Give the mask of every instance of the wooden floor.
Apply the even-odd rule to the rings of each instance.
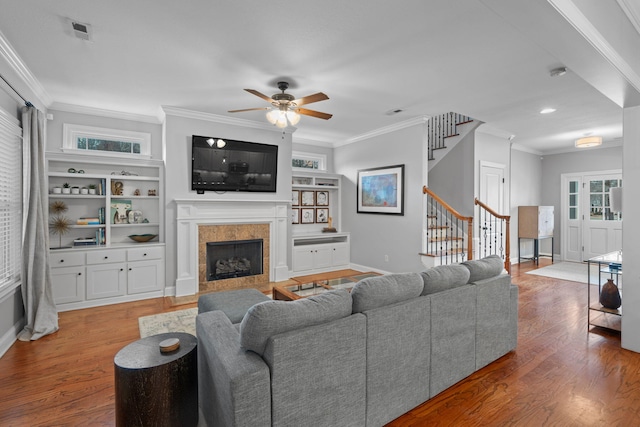
[[[620,348],[620,335],[596,329],[588,334],[586,324],[586,285],[577,283],[524,274],[533,267],[531,261],[513,268],[513,282],[520,286],[519,313],[519,338],[517,350],[505,356],[391,423],[396,426],[640,426],[640,355]],[[160,298],[150,300],[61,313],[59,332],[35,342],[16,342],[0,360],[0,426],[114,426],[113,356],[123,347],[139,338],[137,317],[195,306],[195,302]],[[550,262],[541,259],[541,266]]]

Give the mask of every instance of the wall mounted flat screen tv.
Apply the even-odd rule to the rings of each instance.
[[[199,194],[209,191],[223,192],[228,191],[269,192],[276,192],[276,184],[278,153],[278,146],[234,140],[223,138],[199,136],[192,135],[192,184],[191,189]]]

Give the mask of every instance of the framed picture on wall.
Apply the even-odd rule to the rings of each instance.
[[[304,206],[314,206],[315,204],[315,192],[313,191],[302,191],[301,194],[301,205]]]
[[[327,191],[316,191],[315,198],[316,196],[316,206],[329,206],[329,192]]]
[[[291,224],[299,224],[300,220],[300,209],[296,208],[293,208],[291,212]]]
[[[328,223],[329,213],[329,209],[327,208],[316,208],[316,223]]]
[[[307,224],[314,223],[315,209],[313,208],[302,208],[301,211],[301,217],[300,222],[303,224]]]
[[[392,166],[358,170],[357,175],[357,213],[369,213],[386,214],[403,215],[404,198],[404,165],[396,165]]]
[[[298,190],[292,190],[292,206],[299,206],[300,204],[300,191]]]

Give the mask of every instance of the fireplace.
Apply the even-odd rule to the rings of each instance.
[[[206,250],[207,280],[210,281],[258,275],[263,274],[263,239],[253,239],[249,240],[241,240],[218,242],[206,242]]]
[[[200,293],[246,288],[250,287],[266,291],[270,290],[270,283],[289,279],[289,269],[287,264],[288,246],[289,241],[287,237],[290,201],[270,200],[239,200],[176,199],[176,254],[177,258],[175,295],[179,297]],[[222,242],[263,239],[262,274],[210,281],[207,277],[206,247],[208,242]]]

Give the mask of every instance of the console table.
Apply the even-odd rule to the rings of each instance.
[[[603,274],[614,281],[622,294],[622,255],[621,251],[615,251],[609,253],[591,258],[587,260],[588,270],[588,279],[587,283],[588,293],[588,330],[591,326],[595,326],[617,331],[621,331],[621,327],[622,307],[615,309],[604,308],[599,301],[600,292],[603,284],[602,281]],[[591,266],[597,266],[598,284],[591,284]]]

